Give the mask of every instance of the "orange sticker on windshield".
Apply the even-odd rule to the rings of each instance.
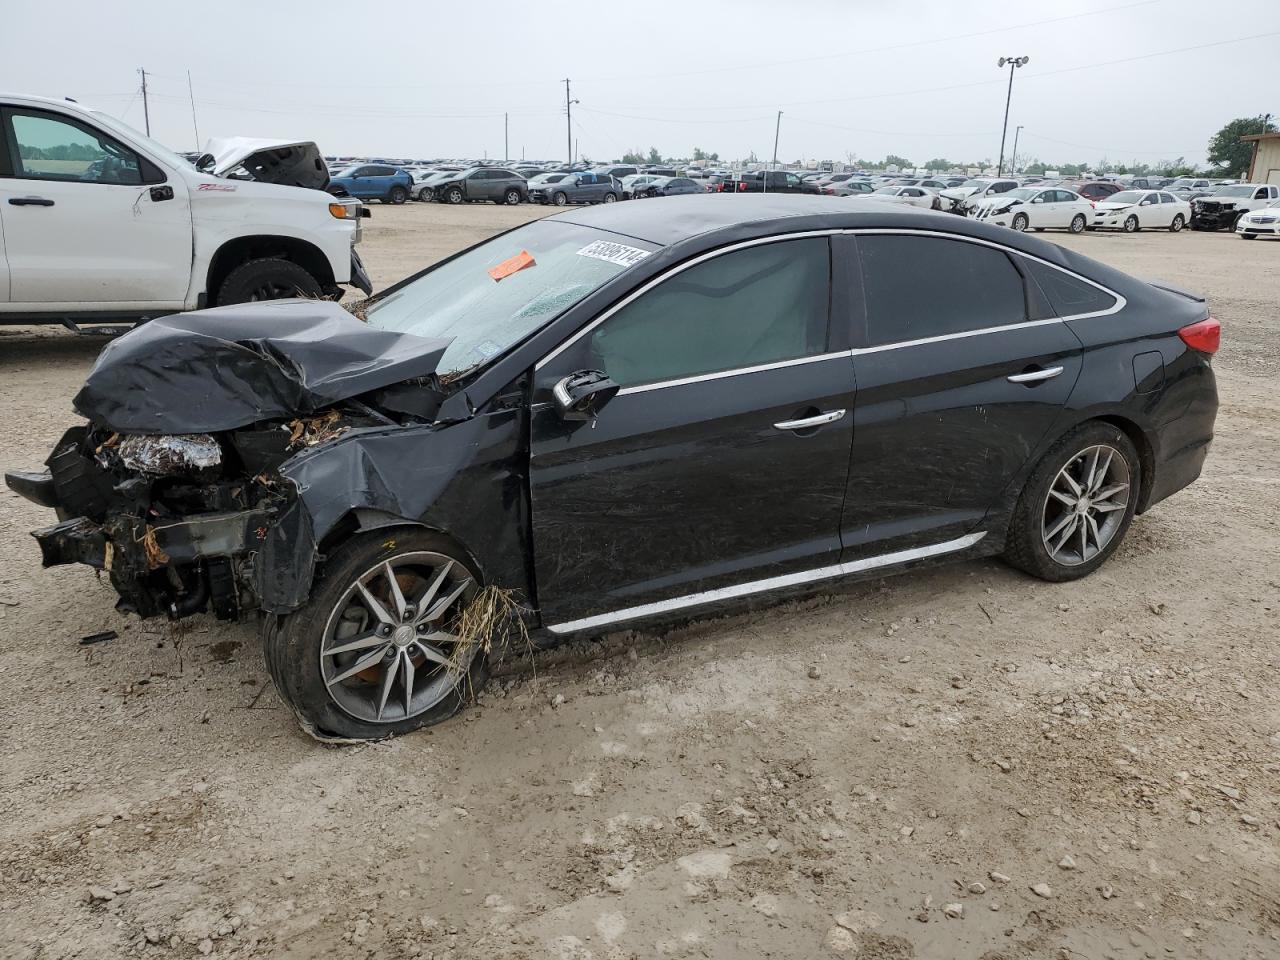
[[[497,282],[519,271],[536,265],[533,256],[523,249],[519,254],[508,259],[488,270],[488,274]]]

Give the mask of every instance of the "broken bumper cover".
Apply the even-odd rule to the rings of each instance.
[[[351,251],[351,264],[350,283],[362,291],[367,296],[371,296],[373,292],[373,285],[365,267],[354,246]]]
[[[154,527],[135,517],[115,517],[100,525],[82,516],[31,532],[41,549],[44,567],[73,563],[83,563],[104,570],[127,569],[148,572],[171,563],[186,564],[206,559],[234,557],[257,550],[267,538],[272,518],[271,511],[248,511],[203,515]]]
[[[1207,230],[1220,230],[1234,227],[1239,212],[1232,209],[1193,209],[1191,220],[1191,226],[1196,229]]]

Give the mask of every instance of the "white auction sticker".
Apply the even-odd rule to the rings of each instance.
[[[626,267],[632,266],[650,255],[648,251],[613,242],[603,241],[595,241],[578,251],[578,255],[594,258]]]

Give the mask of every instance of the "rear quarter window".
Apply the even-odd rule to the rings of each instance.
[[[1060,317],[1067,317],[1104,312],[1113,308],[1117,302],[1116,298],[1104,290],[1073,275],[1040,262],[1023,258],[1023,264],[1027,272],[1035,281],[1048,299],[1056,315]]]

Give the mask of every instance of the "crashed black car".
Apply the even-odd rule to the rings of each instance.
[[[268,665],[278,687],[308,729],[325,736],[369,738],[400,732],[449,716],[483,683],[493,633],[512,609],[535,643],[661,621],[946,560],[997,554],[1046,581],[1086,576],[1116,550],[1133,517],[1197,478],[1208,449],[1218,402],[1210,363],[1219,329],[1197,296],[1140,280],[1035,238],[944,214],[765,194],[728,205],[713,196],[582,209],[528,224],[462,252],[387,290],[362,322],[329,302],[291,301],[222,308],[154,321],[109,345],[74,402],[87,423],[69,429],[40,473],[8,474],[9,487],[58,512],[61,522],[35,533],[46,565],[81,562],[108,573],[122,609],[146,616],[262,617]]]

